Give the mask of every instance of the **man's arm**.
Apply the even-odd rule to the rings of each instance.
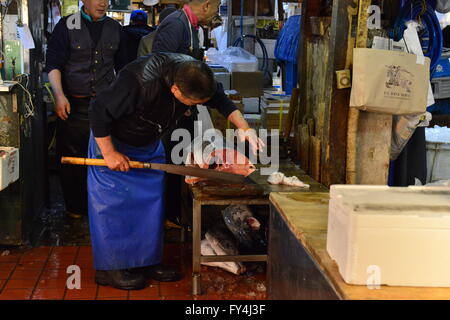
[[[109,169],[116,171],[125,171],[123,172],[129,171],[130,168],[129,163],[130,159],[125,155],[117,152],[112,142],[111,136],[107,136],[105,137],[96,137],[95,139],[99,147],[105,161]]]
[[[255,130],[251,129],[241,113],[230,99],[225,94],[221,83],[217,83],[217,89],[215,94],[205,105],[210,107],[215,108],[226,118],[235,125],[238,129],[238,134],[242,142],[247,139],[252,148],[255,155],[257,150],[262,150],[265,145],[262,140],[257,137]]]
[[[48,73],[49,79],[55,98],[55,111],[58,117],[63,120],[67,119],[70,112],[70,105],[63,91],[61,76],[61,71],[68,60],[70,55],[70,44],[68,31],[66,23],[67,19],[63,17],[55,27],[48,44],[46,59],[46,66],[44,71]]]
[[[55,111],[58,117],[63,120],[67,120],[70,113],[70,104],[68,100],[63,91],[62,84],[61,75],[61,71],[57,69],[53,69],[48,75],[55,99]]]

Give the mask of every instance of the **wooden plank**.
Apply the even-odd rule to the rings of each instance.
[[[308,127],[309,135],[312,136],[316,136],[317,133],[316,132],[315,120],[313,119],[308,119],[306,122]]]
[[[363,112],[359,112],[358,125],[356,162],[355,183],[358,184],[381,185],[387,184],[389,170],[390,152],[392,133],[392,115]]]
[[[311,136],[310,139],[310,171],[311,177],[315,180],[320,181],[320,174],[321,144],[321,140],[315,136]]]
[[[283,132],[284,134],[284,138],[287,139],[289,138],[292,130],[294,118],[294,116],[298,107],[300,90],[297,88],[293,88],[290,103],[289,110],[286,127],[285,127]]]
[[[326,185],[339,184],[345,183],[346,179],[347,143],[347,126],[350,95],[350,89],[337,89],[336,84],[337,83],[335,71],[340,70],[349,69],[351,64],[356,38],[353,32],[352,24],[356,19],[358,11],[358,0],[340,0],[333,2],[333,6],[332,21],[330,39],[330,50],[328,64],[330,66],[326,80],[326,88],[330,88],[326,92],[328,104],[325,109],[324,116],[324,123],[322,141],[321,172],[321,182]]]
[[[310,168],[309,164],[310,158],[309,153],[310,155],[310,141],[309,130],[307,125],[300,125],[300,165],[302,169],[306,172],[309,172],[309,168]]]
[[[392,131],[392,115],[361,112],[350,108],[349,115],[348,141],[347,154],[348,159],[347,164],[347,183],[386,185],[388,177]],[[365,48],[367,44],[368,31],[367,24],[368,14],[367,10],[371,3],[371,0],[359,0],[358,27],[356,45],[360,48]]]
[[[270,202],[274,205],[289,227],[290,231],[294,234],[315,261],[317,265],[328,279],[331,284],[343,299],[356,300],[431,300],[450,300],[450,288],[422,287],[413,287],[381,286],[380,289],[372,290],[366,286],[352,285],[345,283],[339,272],[338,267],[328,254],[326,248],[329,194],[323,193],[272,193],[270,196]]]

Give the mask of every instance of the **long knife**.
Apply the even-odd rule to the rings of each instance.
[[[207,179],[219,182],[235,184],[239,184],[246,183],[245,176],[241,175],[218,171],[210,169],[205,169],[193,167],[178,165],[151,163],[133,161],[129,161],[130,168],[160,170],[169,173],[186,176],[190,176]],[[79,165],[98,166],[107,166],[103,159],[76,158],[72,157],[62,157],[61,162],[63,164]]]

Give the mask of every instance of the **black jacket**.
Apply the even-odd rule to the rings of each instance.
[[[138,147],[146,146],[157,141],[162,135],[175,127],[177,123],[190,107],[179,102],[172,94],[170,89],[174,82],[174,76],[177,66],[181,62],[195,59],[185,55],[169,53],[161,53],[142,57],[127,65],[119,74],[113,84],[94,99],[91,104],[89,113],[91,128],[95,137],[105,137],[111,135],[127,144]],[[221,84],[217,82],[217,89],[215,95],[204,105],[217,109],[226,118],[238,108],[233,103],[225,94]]]
[[[191,32],[189,29],[189,22],[183,10],[179,10],[169,15],[159,26],[158,26],[153,44],[152,51],[153,53],[162,52],[167,52],[180,53],[190,55],[191,53],[189,49],[192,43],[194,49],[199,49],[199,44],[198,31],[191,25]],[[192,31],[192,37],[190,36]]]

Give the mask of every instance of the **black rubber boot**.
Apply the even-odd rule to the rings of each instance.
[[[128,270],[121,270],[103,271],[97,270],[95,278],[96,283],[103,286],[110,286],[118,289],[127,290],[139,290],[143,289],[148,286],[148,281],[140,274],[133,273]]]
[[[173,268],[159,264],[157,265],[133,269],[134,273],[140,274],[146,279],[151,279],[156,281],[165,282],[173,282],[178,281],[182,279],[182,275],[180,272]]]

